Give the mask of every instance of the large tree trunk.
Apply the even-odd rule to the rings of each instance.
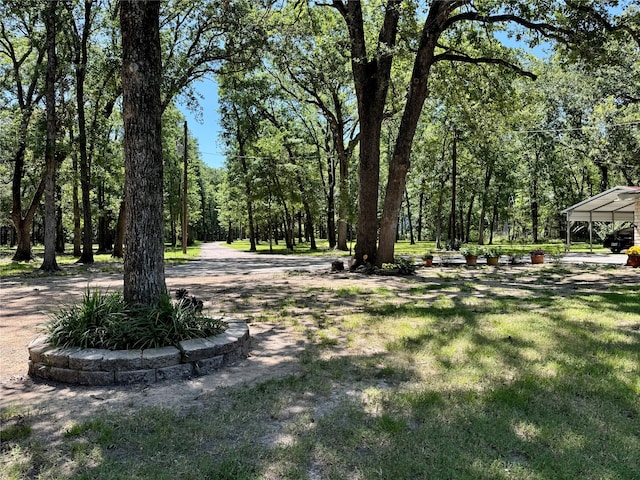
[[[14,169],[12,181],[12,205],[11,218],[15,228],[17,248],[12,260],[15,261],[28,261],[32,260],[31,238],[31,231],[34,217],[44,192],[45,184],[45,178],[43,177],[40,182],[29,206],[23,217],[22,210],[22,200],[23,194],[21,186],[24,173],[24,167],[26,147],[26,141],[29,122],[32,112],[32,107],[26,106],[22,108],[22,118],[20,124],[18,135],[18,147],[14,155]],[[42,63],[40,57],[38,64]]]
[[[21,124],[18,150],[14,156],[14,171],[12,183],[12,207],[11,218],[14,225],[17,239],[17,244],[16,251],[12,259],[14,261],[29,261],[33,259],[31,245],[31,232],[34,218],[36,211],[44,192],[45,184],[45,177],[42,178],[29,206],[24,216],[22,214],[22,197],[21,182],[23,174],[26,147],[27,121],[23,121]]]
[[[348,27],[351,45],[352,68],[357,99],[360,124],[359,210],[355,266],[362,263],[364,255],[371,255],[376,249],[377,227],[377,203],[380,155],[380,133],[390,78],[394,47],[396,39],[401,1],[388,0],[378,39],[379,51],[372,61],[367,54],[361,2],[334,2],[334,6],[340,11]],[[432,2],[424,24],[415,60],[404,112],[390,163],[388,179],[380,228],[380,238],[375,263],[379,265],[393,261],[396,230],[410,161],[409,156],[421,110],[428,93],[427,84],[430,69],[435,60],[434,53],[439,36],[445,27],[450,11],[457,6],[454,2]]]
[[[56,146],[57,128],[55,84],[57,68],[56,45],[57,19],[57,0],[51,0],[48,5],[46,17],[47,70],[45,82],[46,112],[45,178],[44,237],[44,258],[40,269],[49,272],[60,270],[56,258],[56,179],[57,167]]]
[[[379,177],[380,171],[380,150],[381,130],[391,70],[393,55],[392,51],[396,41],[400,1],[389,0],[379,37],[379,42],[384,51],[373,59],[369,58],[367,51],[362,8],[361,3],[350,1],[346,4],[334,4],[343,17],[349,29],[352,68],[360,125],[360,160],[358,172],[359,177],[358,220],[354,268],[366,262],[375,263],[377,250]]]
[[[91,10],[91,1],[85,1],[85,16],[82,34],[81,38],[76,29],[75,33],[75,55],[74,59],[76,82],[76,100],[78,120],[78,133],[80,164],[80,178],[82,202],[83,225],[82,244],[82,253],[78,262],[88,264],[94,262],[93,253],[93,234],[91,200],[91,162],[88,154],[85,111],[84,85],[86,74],[86,67],[88,55],[87,46],[90,28]]]
[[[341,100],[337,92],[334,92],[332,97],[336,114],[336,121],[333,129],[332,127],[334,148],[338,156],[339,178],[338,183],[339,187],[338,210],[337,245],[338,250],[344,251],[348,251],[347,241],[349,214],[349,187],[348,183],[349,165],[349,159],[356,144],[356,139],[349,143],[349,147],[345,148],[344,141],[345,131],[344,133],[345,121],[343,115]],[[334,169],[333,186],[335,183],[335,171]]]
[[[125,170],[125,200],[127,204],[124,268],[124,299],[128,304],[155,305],[166,292],[164,269],[163,214],[163,162],[162,155],[160,86],[162,77],[159,26],[160,1],[146,1],[122,0],[120,16],[122,39],[123,63],[122,72]]]

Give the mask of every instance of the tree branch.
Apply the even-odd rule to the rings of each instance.
[[[489,24],[507,22],[515,23],[537,32],[541,33],[544,37],[552,38],[561,43],[567,43],[573,32],[548,23],[542,22],[538,23],[530,21],[516,15],[510,14],[494,15],[486,16],[482,15],[477,12],[465,12],[451,17],[446,21],[444,29],[448,28],[456,23],[464,21],[469,21]]]
[[[494,64],[504,66],[514,71],[520,75],[528,77],[536,81],[537,76],[531,72],[525,70],[518,66],[503,59],[487,57],[471,57],[462,54],[444,53],[434,56],[434,62],[449,60],[450,61],[456,61],[474,64]]]

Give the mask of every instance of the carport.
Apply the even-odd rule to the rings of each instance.
[[[567,225],[566,242],[568,252],[571,244],[570,231],[573,222],[581,221],[589,223],[589,241],[592,249],[592,222],[596,221],[607,222],[631,222],[634,226],[634,245],[640,245],[640,186],[617,186],[565,209],[561,212],[566,214]]]

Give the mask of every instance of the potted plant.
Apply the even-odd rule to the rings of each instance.
[[[487,261],[487,264],[495,266],[499,264],[499,258],[502,253],[500,247],[491,246],[486,248],[483,254]]]
[[[422,255],[423,265],[427,267],[431,267],[433,263],[433,253],[430,251],[429,251]]]
[[[627,263],[626,265],[634,267],[636,267],[640,266],[640,246],[633,246],[626,250],[626,254],[628,255]]]
[[[534,264],[543,264],[544,262],[544,257],[545,253],[543,249],[538,248],[531,251],[530,250],[531,263]]]
[[[477,259],[479,252],[478,247],[473,245],[466,244],[461,246],[460,252],[465,258],[467,266],[473,266],[477,264]]]

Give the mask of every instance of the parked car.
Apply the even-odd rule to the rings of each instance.
[[[610,248],[613,253],[620,253],[621,251],[631,247],[634,243],[633,236],[633,227],[629,227],[627,228],[621,229],[613,233],[606,236],[603,242],[603,247]]]

